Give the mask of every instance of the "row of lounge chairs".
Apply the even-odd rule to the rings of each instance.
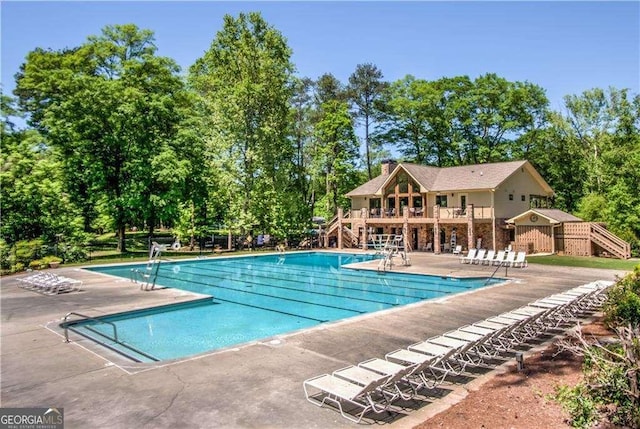
[[[396,406],[394,402],[400,399],[408,400],[420,395],[421,389],[432,389],[442,383],[449,374],[461,375],[467,366],[490,366],[488,362],[555,327],[574,322],[579,317],[600,307],[606,298],[605,291],[613,282],[598,281],[541,299],[522,307],[446,333],[389,353],[383,359],[375,358],[325,374],[308,379],[302,383],[307,400],[317,406],[333,404],[342,416],[358,424],[367,413],[380,413],[393,410]]]
[[[502,266],[518,268],[525,268],[528,264],[526,257],[526,252],[522,251],[517,252],[501,250],[497,252],[493,250],[479,249],[471,248],[466,256],[460,257],[460,262],[463,263],[472,264]]]
[[[82,285],[82,281],[50,273],[38,273],[22,278],[18,279],[18,286],[24,289],[30,290],[47,295],[58,295],[56,294],[71,292],[80,290]]]

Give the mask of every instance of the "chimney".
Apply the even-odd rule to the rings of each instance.
[[[381,174],[384,175],[388,175],[392,173],[396,167],[397,166],[397,162],[396,161],[391,159],[386,159],[388,160],[383,160],[381,163]]]

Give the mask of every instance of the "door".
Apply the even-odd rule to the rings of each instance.
[[[460,197],[460,205],[461,211],[462,213],[466,213],[467,199],[467,195],[465,194],[461,194]]]

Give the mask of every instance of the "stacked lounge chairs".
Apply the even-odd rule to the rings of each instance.
[[[51,273],[38,273],[22,278],[18,279],[18,287],[47,295],[55,295],[68,292],[79,291],[82,285],[82,281],[69,278]]]
[[[467,366],[490,366],[489,361],[520,346],[552,329],[576,322],[577,318],[586,315],[600,307],[606,298],[606,291],[614,282],[596,281],[530,303],[517,309],[480,321],[386,354],[384,359],[376,358],[303,381],[303,387],[307,401],[321,407],[331,402],[344,417],[358,423],[368,412],[381,413],[394,410],[394,402],[400,398],[406,400],[419,396],[422,389],[432,389],[445,381],[448,374],[461,375]],[[355,414],[348,412],[355,410]]]

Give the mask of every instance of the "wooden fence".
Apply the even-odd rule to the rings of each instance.
[[[591,256],[593,253],[590,235],[590,224],[587,222],[571,222],[569,223],[564,223],[556,228],[555,244],[557,253],[574,256]]]
[[[520,225],[516,227],[516,236],[515,238],[516,250],[523,246],[522,250],[528,251],[532,248],[535,253],[552,253],[552,230],[551,226],[538,226]]]

